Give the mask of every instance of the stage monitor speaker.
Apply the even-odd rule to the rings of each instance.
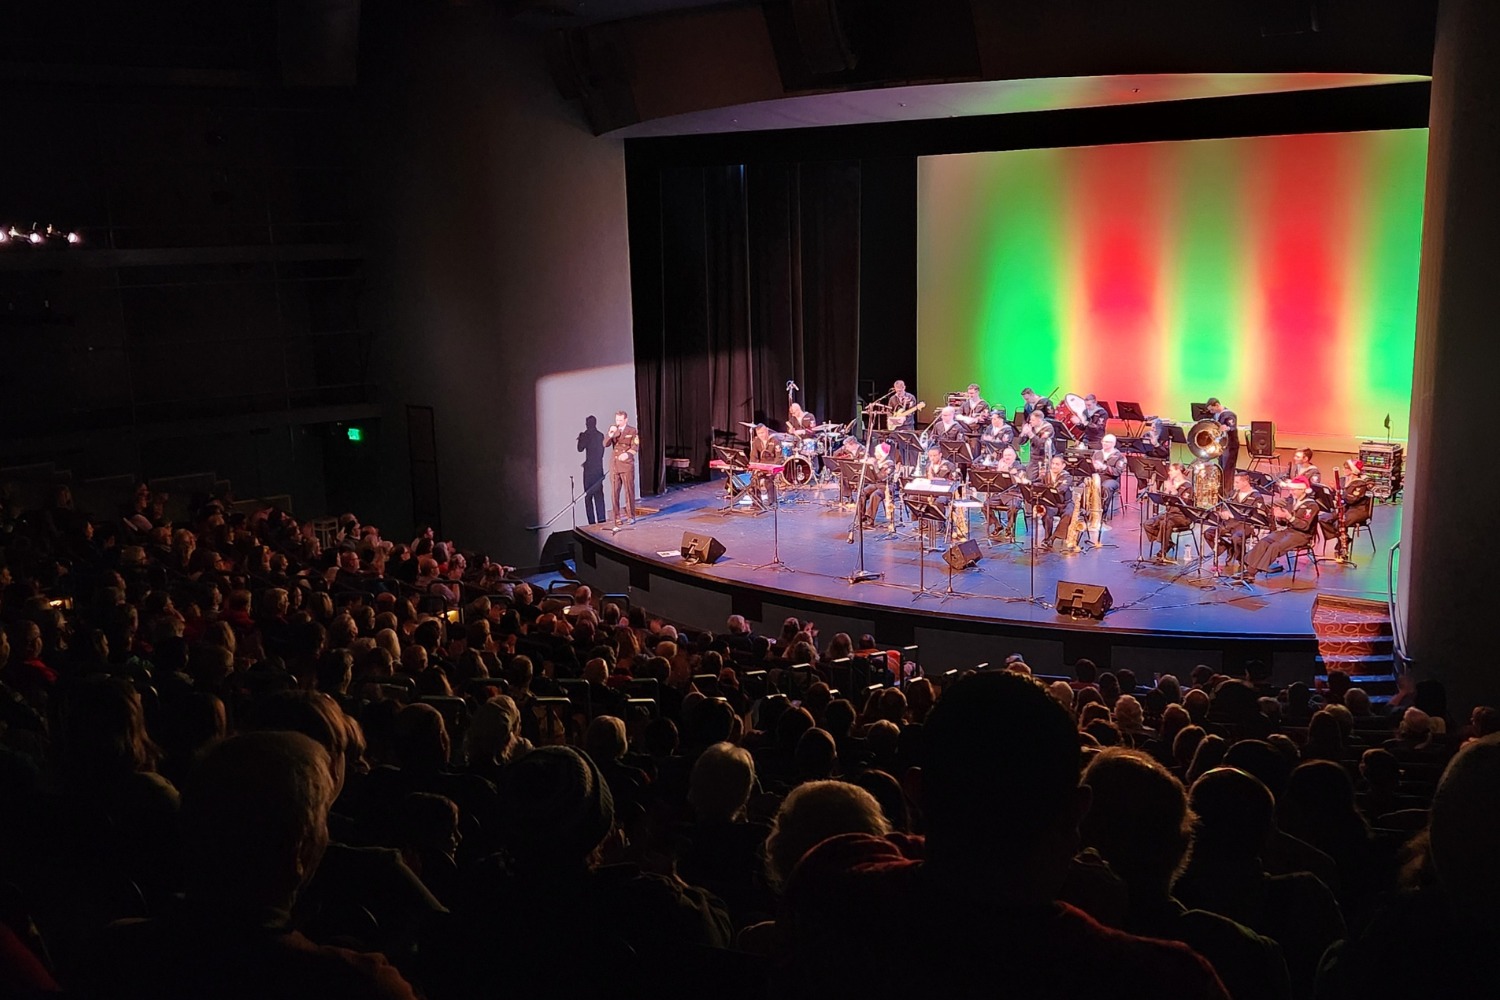
[[[686,562],[712,564],[724,555],[726,550],[722,542],[711,536],[697,534],[693,532],[683,532],[680,550],[682,557]]]
[[[951,546],[943,552],[943,556],[946,562],[955,570],[961,570],[973,565],[981,559],[981,550],[977,541],[971,539],[963,541]]]
[[[1270,421],[1252,421],[1250,426],[1249,443],[1249,453],[1255,457],[1271,457],[1275,450],[1275,442],[1274,423]]]
[[[1112,607],[1113,599],[1107,586],[1065,581],[1059,581],[1057,585],[1055,606],[1057,614],[1075,618],[1089,617],[1102,620]]]

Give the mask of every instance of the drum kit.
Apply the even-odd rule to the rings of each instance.
[[[782,461],[776,471],[776,486],[785,494],[808,488],[815,489],[837,483],[830,463],[821,463],[822,458],[833,454],[844,440],[849,425],[835,422],[827,422],[813,427],[807,436],[800,437],[789,433],[772,433],[772,438],[780,445]],[[740,421],[741,425],[753,431],[755,423]]]

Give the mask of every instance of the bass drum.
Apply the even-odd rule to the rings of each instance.
[[[813,480],[813,465],[807,458],[797,455],[786,460],[782,473],[782,478],[788,486],[795,487],[806,485]]]
[[[1081,440],[1084,435],[1086,423],[1084,416],[1086,405],[1084,398],[1073,393],[1069,393],[1064,396],[1063,405],[1057,408],[1055,417],[1062,424],[1067,435],[1074,440]]]

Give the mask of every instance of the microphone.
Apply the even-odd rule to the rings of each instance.
[[[795,381],[789,379],[786,383],[785,389],[789,392],[796,391],[800,391],[800,388]]]

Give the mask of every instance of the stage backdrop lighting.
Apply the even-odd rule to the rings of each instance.
[[[919,159],[918,382],[923,399],[979,381],[991,402],[1014,408],[1022,387],[1140,401],[1147,412],[1186,421],[1189,403],[1218,395],[1248,425],[1252,419],[1275,420],[1280,439],[1327,446],[1387,435],[1382,420],[1389,411],[1394,437],[1406,437],[1411,388],[1427,133],[1417,129],[955,154]]]

